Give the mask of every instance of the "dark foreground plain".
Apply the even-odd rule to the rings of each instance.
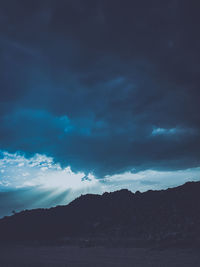
[[[101,266],[110,267],[176,267],[200,267],[200,251],[196,249],[181,249],[175,248],[165,249],[133,248],[114,248],[96,247],[86,248],[63,246],[41,246],[37,247],[29,246],[7,246],[1,247],[0,254],[0,266],[3,267],[103,267]]]

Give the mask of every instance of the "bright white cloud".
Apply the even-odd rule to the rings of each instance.
[[[175,128],[165,129],[167,128],[154,128],[152,132],[152,135],[170,135],[174,134],[178,132],[179,132],[181,131]]]
[[[167,135],[184,134],[195,134],[196,132],[196,130],[191,128],[182,128],[178,127],[172,128],[168,128],[154,127],[151,134],[154,136],[161,135]]]
[[[89,175],[90,179],[81,179],[86,176],[83,172],[76,173],[72,172],[71,167],[62,168],[59,164],[54,162],[53,158],[49,157],[45,155],[37,154],[30,158],[26,158],[24,155],[17,153],[12,154],[4,151],[2,151],[0,161],[0,170],[1,172],[0,177],[1,183],[1,187],[5,186],[9,186],[13,188],[21,188],[29,186],[38,186],[48,188],[55,188],[72,189],[77,190],[81,188],[95,186],[98,181],[91,174]]]

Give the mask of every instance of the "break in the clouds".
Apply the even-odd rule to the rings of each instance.
[[[26,156],[20,153],[9,153],[5,151],[1,151],[0,164],[0,217],[12,214],[13,211],[20,211],[25,209],[38,208],[47,208],[53,206],[66,204],[82,194],[91,193],[96,193],[101,194],[106,191],[108,192],[127,188],[134,192],[138,190],[143,191],[151,189],[157,190],[176,186],[184,183],[188,181],[193,181],[200,180],[200,168],[193,168],[185,170],[173,171],[163,171],[147,170],[135,173],[129,171],[124,173],[106,176],[102,179],[98,179],[91,173],[87,174],[80,172],[74,173],[69,166],[62,168],[62,166],[54,161],[54,159],[45,155],[36,154],[32,157],[27,158]]]
[[[81,194],[92,192],[102,192],[101,186],[99,186],[99,180],[95,178],[92,174],[85,174],[80,172],[74,173],[69,166],[64,168],[61,167],[60,164],[54,162],[53,158],[45,156],[47,155],[36,154],[32,157],[27,158],[22,153],[9,153],[5,151],[0,151],[0,198],[1,202],[0,207],[0,217],[4,215],[9,215],[13,210],[20,211],[28,208],[49,207],[57,205],[66,204]]]
[[[199,168],[194,168],[181,171],[165,172],[149,170],[138,172],[130,171],[123,173],[112,175],[106,175],[103,179],[99,179],[90,173],[86,175],[85,173],[81,172],[75,173],[71,170],[70,166],[63,168],[50,157],[45,156],[47,155],[36,154],[32,157],[26,158],[23,154],[17,153],[12,154],[5,151],[1,151],[0,164],[0,192],[29,188],[52,189],[79,191],[83,192],[91,189],[97,189],[98,192],[102,192],[106,189],[112,191],[119,187],[120,189],[125,185],[129,187],[132,191],[149,189],[149,185],[159,186],[156,188],[165,188],[168,186],[175,186],[190,180],[200,180]],[[135,182],[140,183],[140,187],[135,186]],[[146,184],[148,188],[144,188]]]
[[[88,174],[87,176],[83,173],[73,173],[70,166],[63,168],[58,164],[54,162],[52,158],[44,155],[36,154],[33,157],[27,158],[25,156],[18,153],[13,154],[3,151],[2,150],[0,161],[0,176],[1,174],[0,188],[3,190],[23,188],[30,187],[53,188],[55,189],[63,187],[63,188],[76,190],[80,188],[80,186],[82,190],[84,186],[92,186],[95,182],[94,176],[92,174]]]
[[[92,1],[66,0],[55,1],[49,0],[9,0],[0,2],[0,91],[0,148],[13,154],[17,152],[24,153],[25,158],[34,158],[37,153],[50,158],[64,170],[68,167],[75,174],[79,173],[90,174],[99,179],[124,173],[141,172],[152,170],[166,173],[200,167],[200,114],[199,101],[200,73],[199,3],[183,0],[151,1],[113,0],[109,1],[101,0]],[[21,175],[21,184],[33,182],[24,166],[17,175]]]

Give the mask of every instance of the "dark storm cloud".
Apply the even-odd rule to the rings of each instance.
[[[200,44],[199,27],[199,5],[196,0],[191,2],[174,0],[162,1],[44,1],[10,1],[0,3],[0,25],[1,29],[0,44],[1,49],[0,78],[1,93],[0,104],[1,123],[0,130],[1,148],[11,151],[21,150],[29,154],[39,152],[53,156],[62,163],[72,166],[73,170],[93,171],[96,175],[101,176],[133,169],[140,170],[151,168],[158,169],[178,169],[199,166],[200,144],[199,128],[200,123],[199,114],[200,59],[199,48]]]

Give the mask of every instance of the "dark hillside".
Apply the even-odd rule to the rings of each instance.
[[[66,237],[71,238],[84,236],[93,237],[102,236],[120,238],[132,238],[140,240],[152,240],[156,241],[165,240],[178,240],[182,242],[198,242],[200,237],[200,182],[190,182],[181,186],[170,189],[158,191],[148,191],[143,193],[137,192],[135,194],[127,190],[122,190],[110,193],[105,193],[102,195],[94,195],[90,194],[79,197],[66,206],[60,206],[49,209],[40,209],[23,211],[12,216],[4,218],[0,220],[0,239],[2,242],[17,241],[52,240]]]

